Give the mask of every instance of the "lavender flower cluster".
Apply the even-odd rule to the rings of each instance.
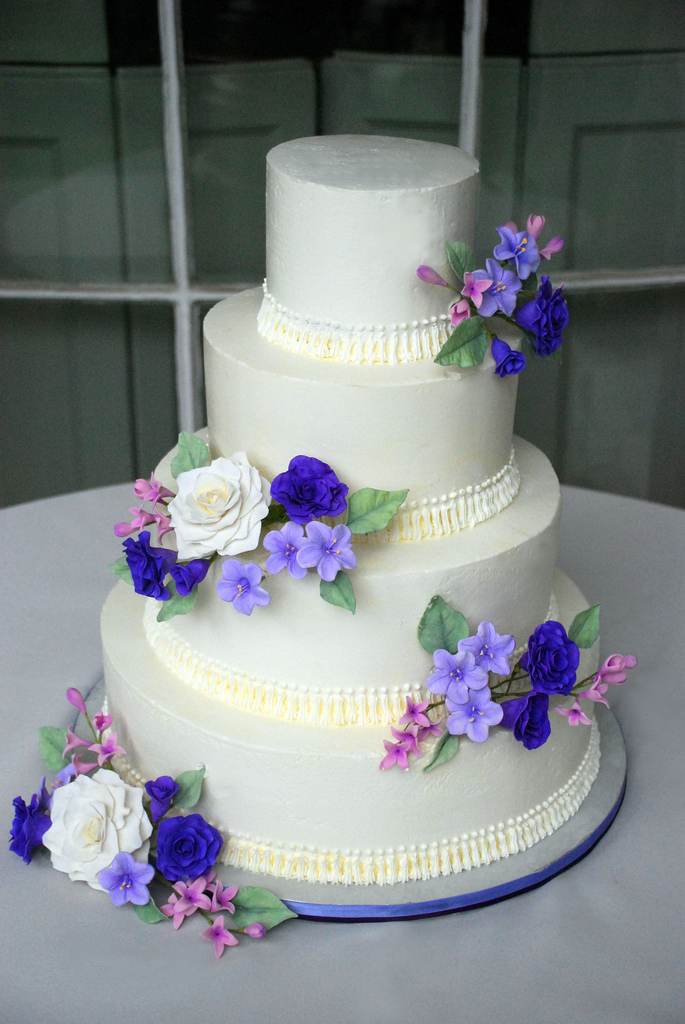
[[[167,816],[171,810],[191,808],[199,798],[204,770],[184,773],[175,780],[165,775],[146,783],[143,790],[125,783],[112,767],[112,757],[124,754],[107,714],[96,714],[91,723],[82,694],[73,687],[67,691],[67,700],[81,712],[93,735],[94,742],[79,738],[71,727],[65,731],[48,727],[41,729],[41,745],[49,769],[61,765],[49,787],[44,776],[28,804],[20,796],[13,800],[14,813],[9,848],[29,864],[37,848],[48,850],[54,867],[108,895],[116,908],[130,903],[144,922],[153,923],[170,918],[176,931],[186,918],[198,911],[210,925],[200,935],[212,943],[218,959],[226,947],[238,944],[236,932],[261,939],[268,929],[295,915],[269,891],[256,887],[224,888],[213,869],[224,841],[221,833],[198,813]],[[158,907],[148,887],[154,882],[172,891],[167,903]],[[90,751],[97,760],[84,760],[84,754],[73,754],[76,749]]]
[[[542,275],[539,287],[535,275],[543,258],[548,260],[563,249],[563,239],[555,236],[541,249],[537,243],[545,224],[545,217],[532,214],[528,219],[525,231],[519,231],[515,223],[509,222],[496,229],[502,241],[493,249],[493,257],[485,260],[485,269],[467,270],[451,257],[452,266],[462,279],[461,297],[450,304],[451,324],[455,329],[474,315],[484,318],[498,317],[523,329],[538,357],[550,356],[562,343],[562,333],[569,320],[568,309],[561,287],[553,290],[548,276]],[[503,340],[488,332],[491,339],[491,350],[495,365],[494,372],[501,377],[519,374],[526,366],[526,357]],[[427,283],[458,291],[432,268],[422,264],[417,271],[419,278]],[[534,284],[533,296],[523,284],[532,280]]]
[[[577,682],[580,650],[560,622],[551,620],[540,624],[529,638],[526,650],[513,669],[509,662],[515,646],[514,636],[498,634],[492,622],[482,621],[475,635],[458,641],[456,653],[438,647],[433,653],[433,671],[426,683],[427,689],[437,700],[414,703],[409,697],[405,713],[399,723],[404,730],[392,728],[393,741],[383,741],[387,752],[379,765],[383,770],[396,765],[405,770],[409,767],[408,755],[422,756],[420,745],[430,734],[438,737],[429,768],[448,736],[467,736],[472,742],[481,743],[488,739],[490,726],[499,725],[512,730],[515,739],[531,750],[542,746],[550,736],[549,704],[551,696],[575,696],[572,707],[556,706],[555,711],[565,717],[570,725],[591,724],[591,718],[583,711],[579,698],[609,706],[605,696],[609,685],[625,683],[627,672],[638,664],[634,655],[611,655],[597,672]],[[444,707],[447,714],[437,722],[430,719],[429,711]],[[528,684],[524,692],[511,694],[512,688],[522,684],[527,676]],[[583,645],[590,646],[596,635]]]

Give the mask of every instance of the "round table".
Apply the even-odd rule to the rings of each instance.
[[[96,1020],[100,1023],[190,1021],[379,1024],[408,1020],[568,1024],[663,1024],[685,1020],[683,956],[685,949],[685,788],[682,783],[685,705],[679,653],[685,624],[685,510],[566,487],[558,561],[592,603],[602,603],[602,653],[636,653],[640,663],[624,687],[611,687],[612,706],[622,727],[629,759],[624,805],[609,832],[585,859],[543,886],[500,903],[449,916],[405,922],[337,924],[298,920],[285,923],[260,942],[244,937],[217,962],[193,918],[181,930],[143,925],[133,913],[115,910],[103,895],[69,880],[39,855],[29,867],[4,846],[1,936],[5,983],[0,1017],[11,1024]],[[102,675],[98,613],[113,580],[106,567],[120,555],[111,524],[124,519],[133,494],[128,484],[54,498],[0,510],[2,557],[2,789],[8,829],[14,795],[31,796],[43,771],[36,738],[38,725],[68,725],[70,708],[63,696],[68,685],[87,693]]]

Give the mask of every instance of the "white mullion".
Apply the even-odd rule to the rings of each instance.
[[[474,157],[479,157],[480,141],[482,86],[482,68],[485,30],[487,19],[487,0],[466,0],[464,7],[464,19],[462,37],[462,67],[460,108],[459,147]]]
[[[195,370],[192,304],[190,289],[191,265],[188,225],[185,95],[181,26],[180,0],[158,0],[158,11],[163,83],[165,162],[169,207],[172,266],[176,290],[174,296],[175,349],[178,420],[181,431],[193,431],[199,426],[200,408]]]

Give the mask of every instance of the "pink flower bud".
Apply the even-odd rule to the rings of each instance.
[[[266,932],[265,926],[261,922],[256,922],[246,926],[243,930],[243,932],[253,938],[258,939],[263,938]]]
[[[470,318],[471,312],[471,308],[467,299],[463,299],[451,306],[451,324],[454,328],[465,319]]]
[[[84,698],[78,689],[70,687],[66,692],[67,700],[82,713],[86,714],[86,707]]]
[[[536,242],[544,227],[545,223],[545,217],[541,215],[530,215],[527,222],[527,232]]]
[[[624,656],[619,654],[614,654],[608,657],[597,673],[596,680],[610,684],[622,684],[627,680],[626,671],[634,668],[637,664],[637,660],[635,656],[631,655]]]
[[[108,714],[99,713],[94,716],[93,722],[96,730],[102,732],[110,726],[112,722],[112,716]]]
[[[543,257],[549,260],[551,256],[563,250],[564,242],[563,238],[556,236],[550,240],[550,242],[543,248],[539,250],[539,254]]]
[[[417,270],[417,276],[424,282],[444,287],[450,287],[446,281],[434,270],[430,267],[422,264]]]

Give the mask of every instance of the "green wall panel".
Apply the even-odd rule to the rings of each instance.
[[[107,63],[109,57],[104,0],[0,0],[0,62],[67,64]]]

